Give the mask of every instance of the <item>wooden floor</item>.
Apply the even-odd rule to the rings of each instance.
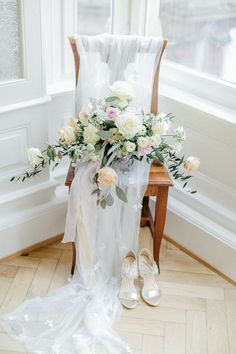
[[[236,354],[236,288],[218,275],[182,252],[164,240],[161,251],[161,274],[159,278],[163,295],[160,307],[154,308],[142,303],[135,310],[124,310],[121,319],[115,327],[124,339],[129,342],[135,354]],[[27,256],[22,256],[0,263],[0,313],[8,312],[13,309],[24,300],[39,295],[43,295],[52,290],[65,284],[70,274],[71,254],[71,245],[58,242],[51,245],[32,252]],[[24,347],[18,342],[8,337],[0,327],[0,354],[14,354],[25,353]],[[141,230],[140,247],[151,247],[152,243],[149,230],[145,228]]]

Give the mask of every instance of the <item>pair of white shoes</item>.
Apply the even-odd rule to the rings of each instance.
[[[143,279],[143,286],[141,292],[142,299],[148,304],[152,306],[158,306],[160,303],[161,292],[157,282],[158,268],[156,263],[151,253],[148,249],[144,248],[139,252],[138,258],[134,251],[130,251],[122,261],[121,271],[121,275],[122,279],[121,284],[119,295],[120,300],[123,306],[129,309],[132,309],[136,307],[140,300],[140,296],[137,290],[134,281],[138,278],[139,274]]]

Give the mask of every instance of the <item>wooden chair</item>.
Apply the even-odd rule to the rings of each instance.
[[[150,170],[149,181],[147,189],[144,196],[141,220],[141,227],[149,225],[152,233],[154,244],[153,248],[154,258],[158,265],[159,270],[160,272],[159,257],[160,250],[166,217],[168,193],[169,187],[173,185],[170,177],[165,166],[159,165],[153,163]],[[151,112],[155,114],[158,112],[158,88],[160,65],[162,56],[167,44],[167,40],[164,38],[161,54],[154,77],[152,91]],[[75,66],[76,84],[77,86],[80,63],[80,57],[76,45],[76,40],[72,37],[68,37],[73,51]],[[153,219],[149,206],[149,196],[156,196],[155,219]],[[65,183],[66,186],[70,187],[74,177],[74,167],[70,166]],[[71,274],[73,274],[76,262],[76,252],[75,243],[72,241],[73,253],[73,257],[72,261]]]

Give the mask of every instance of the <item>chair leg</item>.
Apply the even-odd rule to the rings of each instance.
[[[154,245],[153,249],[154,253],[154,258],[158,266],[159,272],[160,274],[160,264],[159,260],[160,250],[163,234],[165,224],[167,207],[168,191],[169,187],[163,187],[159,189],[158,196],[156,204],[155,216],[154,231]]]
[[[143,206],[142,210],[140,226],[142,227],[147,226],[149,226],[153,237],[154,237],[154,223],[153,219],[149,206],[149,197],[145,196],[143,199]]]
[[[72,253],[73,251],[72,258],[72,262],[71,271],[71,275],[73,276],[75,268],[76,260],[76,253],[75,242],[72,242]]]

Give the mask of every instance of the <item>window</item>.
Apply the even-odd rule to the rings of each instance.
[[[0,81],[10,81],[19,79],[23,78],[23,60],[22,39],[21,16],[21,8],[19,0],[0,0],[0,63]]]
[[[4,112],[15,108],[17,104],[27,104],[28,101],[44,97],[42,55],[41,34],[41,18],[40,14],[41,8],[41,0],[0,0],[0,112]]]
[[[160,0],[159,10],[160,22],[163,36],[169,39],[169,45],[167,53],[167,58],[171,61],[213,76],[232,83],[236,83],[236,0],[201,0],[197,1],[193,0]]]
[[[77,0],[77,33],[81,34],[92,35],[101,33],[106,32],[110,32],[111,20],[111,0]]]

